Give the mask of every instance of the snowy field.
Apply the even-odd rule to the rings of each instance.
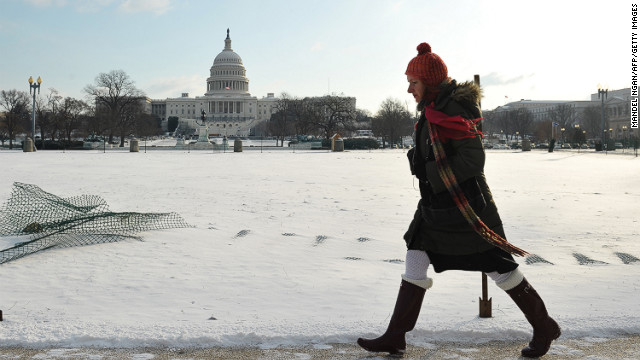
[[[332,152],[320,151],[254,150],[237,153],[156,150],[138,153],[123,151],[43,151],[34,153],[0,150],[0,204],[9,198],[13,182],[29,183],[62,197],[90,194],[102,196],[113,211],[178,212],[194,228],[141,232],[143,240],[48,250],[0,265],[0,308],[5,318],[0,324],[1,346],[183,347],[313,345],[354,342],[360,336],[377,336],[386,328],[404,269],[405,244],[402,238],[420,197],[403,150]],[[519,257],[522,271],[545,300],[550,313],[559,321],[565,338],[606,337],[640,333],[640,159],[629,155],[568,152],[488,151],[486,174],[511,242],[538,256],[536,263]],[[529,340],[531,328],[508,296],[490,282],[489,294],[493,299],[493,319],[478,319],[478,299],[481,294],[480,273],[452,272],[436,274],[430,269],[435,284],[427,293],[416,329],[407,336],[409,344],[427,347],[439,340],[479,343],[490,340]]]

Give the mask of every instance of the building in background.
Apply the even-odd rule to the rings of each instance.
[[[488,116],[497,119],[505,117],[509,112],[520,109],[526,109],[531,113],[534,123],[545,122],[560,123],[556,132],[563,130],[582,131],[589,132],[588,136],[593,139],[598,139],[603,136],[618,141],[622,141],[638,135],[638,130],[630,129],[630,88],[621,89],[608,91],[603,103],[597,92],[590,95],[590,100],[581,101],[573,100],[557,100],[552,101],[536,100],[522,100],[508,103],[486,112]],[[602,128],[601,116],[604,105],[605,129]]]
[[[209,72],[209,76],[206,81],[206,91],[203,96],[190,98],[188,93],[184,93],[178,98],[168,98],[164,100],[152,100],[151,105],[152,114],[158,117],[161,121],[163,130],[167,131],[169,117],[175,117],[179,118],[178,132],[188,135],[193,135],[202,122],[202,116],[204,112],[210,136],[247,136],[252,134],[252,129],[262,121],[269,120],[278,100],[271,92],[265,97],[259,99],[249,93],[249,81],[241,57],[232,48],[231,39],[227,28],[227,36],[224,42],[224,49],[215,58]]]
[[[620,141],[624,141],[629,139],[629,137],[638,136],[638,129],[630,129],[630,122],[631,100],[631,88],[625,88],[623,89],[608,91],[604,103],[605,117],[608,121],[609,129],[607,129],[610,138]],[[598,96],[598,92],[591,95],[591,101],[601,106],[601,100]]]

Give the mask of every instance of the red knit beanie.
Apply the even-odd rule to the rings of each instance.
[[[430,44],[422,43],[417,46],[418,55],[412,59],[409,63],[405,74],[419,78],[428,86],[435,87],[448,78],[448,74],[447,67],[443,60],[437,55],[431,52]]]

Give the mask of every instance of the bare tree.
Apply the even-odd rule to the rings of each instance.
[[[124,147],[125,140],[126,136],[131,135],[138,129],[138,123],[144,121],[145,116],[142,104],[138,97],[137,101],[129,103],[122,108],[120,116],[116,125],[116,133],[120,139],[120,147]]]
[[[522,138],[523,137],[531,132],[533,123],[533,115],[529,109],[524,108],[520,108],[516,110],[513,110],[512,118],[514,131],[518,132]]]
[[[322,131],[326,139],[341,131],[351,131],[353,128],[353,124],[355,117],[355,99],[343,96],[332,95],[328,95],[311,102],[312,106],[319,107],[315,111],[316,115],[322,114],[322,116],[314,116],[315,121],[314,124],[318,129]]]
[[[275,135],[276,139],[281,141],[281,146],[283,146],[285,136],[292,135],[295,130],[294,124],[297,122],[295,110],[295,104],[298,100],[292,98],[286,93],[282,93],[274,108],[275,110],[272,114],[268,124],[267,129],[271,135]]]
[[[59,112],[58,120],[57,122],[59,127],[62,131],[66,141],[71,142],[73,132],[77,130],[81,127],[83,118],[86,114],[88,110],[88,106],[84,101],[76,99],[67,96],[62,103]]]
[[[515,114],[513,110],[508,110],[500,113],[497,117],[496,122],[497,126],[496,133],[499,131],[502,134],[508,135],[514,132],[512,119]]]
[[[88,103],[87,108],[86,116],[83,117],[83,123],[82,127],[85,131],[87,136],[93,137],[103,135],[107,133],[108,120],[106,119],[107,115],[104,111],[100,112],[96,111],[96,105]]]
[[[383,138],[383,143],[387,138],[390,143],[396,143],[402,136],[411,135],[413,128],[413,120],[410,113],[403,104],[399,100],[391,98],[386,98],[382,103],[372,122],[372,128],[374,135]]]
[[[595,106],[590,106],[584,109],[582,115],[583,120],[581,128],[587,132],[586,136],[589,138],[601,138],[602,134],[602,115],[600,106],[594,105]],[[608,117],[605,111],[605,129],[609,129]]]
[[[60,112],[63,105],[63,98],[56,89],[50,88],[50,94],[46,98],[46,103],[44,104],[44,108],[42,112],[49,116],[49,124],[50,128],[51,126],[50,133],[52,141],[57,134],[59,128],[58,119],[59,112]],[[41,130],[41,137],[44,141],[45,137],[44,131]],[[40,122],[41,128],[43,127],[42,122]]]
[[[103,127],[108,133],[109,141],[112,141],[115,134],[120,135],[120,147],[124,146],[124,139],[134,127],[134,122],[136,118],[135,114],[140,107],[136,105],[146,96],[143,92],[135,87],[134,81],[122,70],[113,70],[108,73],[100,73],[96,78],[94,84],[85,86],[84,92],[96,103],[96,114],[101,113],[98,119],[108,121]]]
[[[552,120],[542,120],[544,121],[539,121],[535,123],[533,128],[535,138],[536,136],[536,141],[550,141],[552,137]]]
[[[2,126],[9,140],[9,148],[12,149],[16,135],[20,133],[29,127],[29,112],[28,108],[29,100],[29,95],[25,92],[15,90],[3,91],[0,92],[0,105],[5,110],[5,114],[2,120]]]
[[[49,136],[51,140],[55,140],[59,132],[58,116],[61,106],[62,98],[56,89],[50,88],[48,94],[43,98],[39,98],[36,102],[36,123],[40,131],[40,141],[41,145],[40,148],[44,149],[47,136]]]
[[[2,147],[4,147],[4,143],[9,139],[9,135],[5,125],[5,118],[4,113],[0,113],[0,142]]]
[[[305,98],[300,101],[300,111],[302,115],[298,123],[297,129],[304,128],[308,130],[305,132],[297,132],[300,133],[308,133],[315,135],[322,133],[323,136],[327,136],[326,133],[322,132],[319,125],[324,121],[325,113],[324,108],[321,101],[313,98]]]
[[[151,114],[141,113],[136,121],[136,125],[135,132],[136,136],[143,137],[155,136],[162,133],[161,120],[157,117]]]
[[[494,110],[486,110],[488,111],[483,111],[482,130],[485,134],[489,135],[493,135],[497,129],[499,131],[497,122],[499,117],[498,113]]]
[[[324,110],[316,98],[310,98],[308,97],[303,99],[297,98],[290,102],[289,107],[289,112],[293,119],[294,133],[297,135],[319,135],[320,133],[316,124],[321,122],[324,115]]]
[[[356,120],[357,112],[355,106],[355,99],[343,96],[331,95],[320,97],[308,97],[301,99],[282,93],[269,122],[260,127],[256,127],[256,131],[264,130],[276,136],[279,140],[283,140],[285,136],[298,134],[311,135],[320,135],[328,139],[337,132],[344,134],[353,131],[356,127]]]
[[[553,108],[549,113],[549,115],[552,121],[558,124],[557,127],[567,129],[572,127],[576,114],[575,109],[571,105],[567,104],[560,104]]]
[[[291,100],[288,108],[290,113],[293,118],[294,124],[294,130],[296,135],[307,135],[312,134],[314,129],[313,122],[309,121],[306,117],[307,105],[304,100],[297,98],[293,98],[293,102]]]

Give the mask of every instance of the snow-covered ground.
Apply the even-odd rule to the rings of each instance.
[[[0,265],[0,306],[5,318],[0,324],[0,342],[3,346],[194,347],[243,345],[264,347],[354,342],[357,337],[378,335],[385,329],[396,299],[406,249],[402,236],[414,212],[419,195],[403,150],[353,151],[349,152],[252,150],[240,153],[226,152],[156,150],[136,153],[124,151],[42,151],[35,153],[0,151],[0,203],[7,201],[14,181],[33,184],[62,197],[93,193],[104,198],[113,211],[176,212],[195,227],[141,233],[144,240],[48,250]],[[640,157],[595,153],[488,150],[485,170],[510,241],[547,261],[530,263],[520,257],[521,270],[546,301],[549,311],[563,327],[563,337],[603,337],[640,332],[640,262],[634,260],[640,257]],[[452,272],[437,274],[430,270],[435,285],[427,293],[417,328],[407,336],[410,344],[429,347],[429,341],[452,340],[479,343],[488,340],[528,340],[531,330],[523,316],[507,295],[490,282],[489,293],[493,300],[493,318],[478,319],[478,299],[481,294],[480,273]]]

